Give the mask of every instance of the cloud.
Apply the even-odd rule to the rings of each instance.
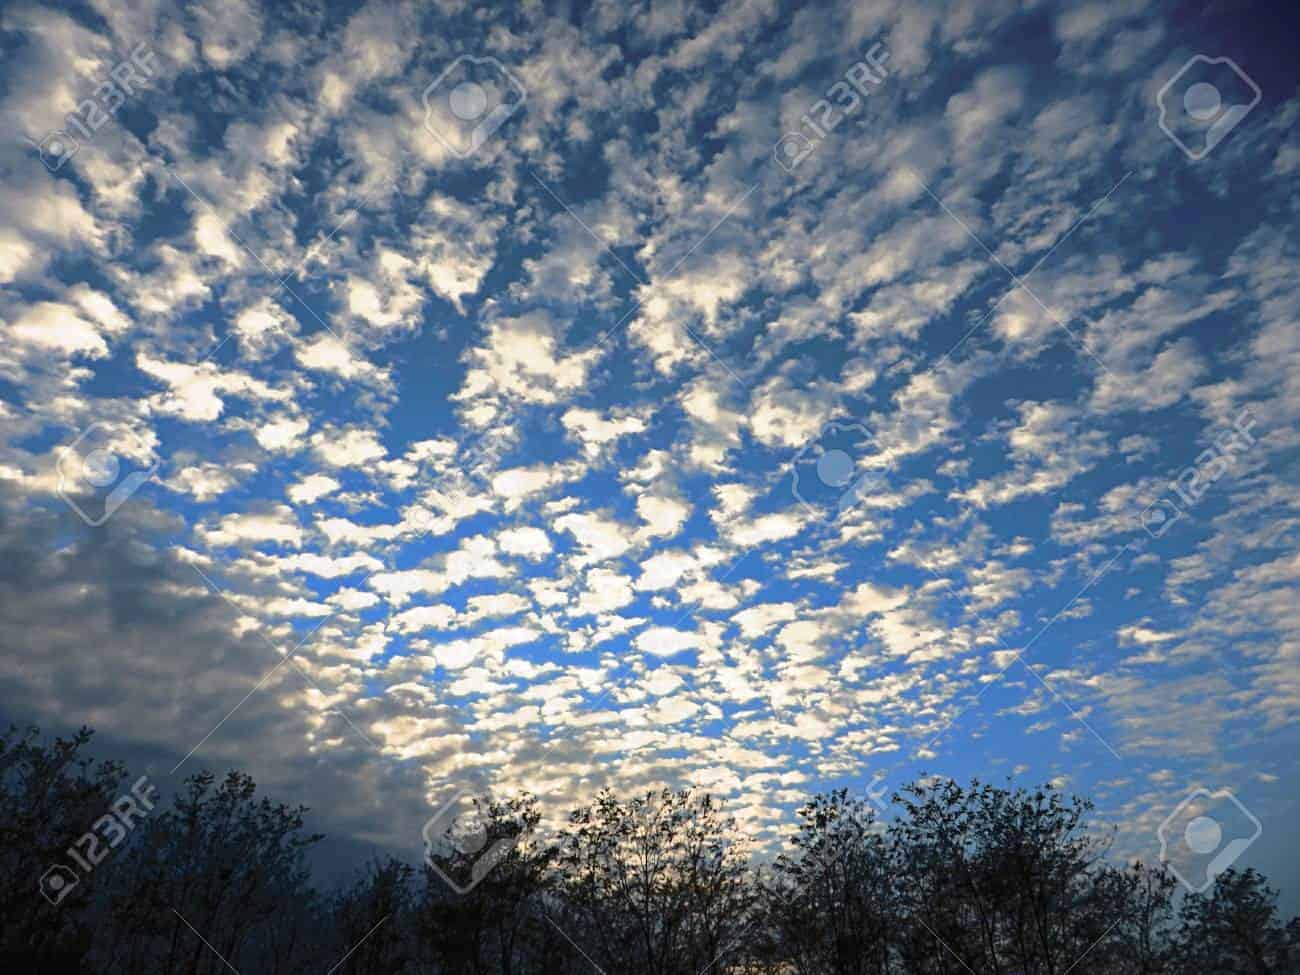
[[[671,657],[698,646],[698,635],[670,627],[652,627],[639,634],[633,642],[637,649],[652,656]]]
[[[1194,47],[1189,30],[1152,3],[1043,9],[985,0],[945,8],[844,3],[830,13],[763,4],[602,6],[572,23],[536,5],[464,15],[375,2],[333,19],[257,3],[6,9],[0,117],[37,144],[95,93],[114,57],[144,41],[157,55],[151,83],[57,167],[19,138],[0,150],[0,535],[9,553],[4,626],[23,663],[0,670],[5,708],[100,724],[117,741],[177,758],[275,666],[278,670],[197,754],[256,769],[367,844],[417,847],[420,806],[442,786],[536,788],[556,810],[602,781],[622,792],[695,783],[719,790],[757,838],[781,832],[801,790],[930,772],[1026,767],[1126,805],[1154,786],[1289,773],[1275,761],[1295,714],[1293,563],[1297,380],[1294,99],[1266,101],[1194,166],[1152,121],[1155,92]],[[526,104],[462,161],[424,127],[423,89],[463,51],[491,51],[527,88]],[[834,518],[814,518],[790,492],[789,463],[836,416],[859,419],[889,477]],[[93,534],[59,496],[63,464],[109,472],[74,446],[98,424],[121,465],[160,463],[153,479],[79,487],[116,510]],[[887,82],[849,110],[843,72],[879,42],[889,53]],[[1247,407],[1255,432],[1228,465],[1205,453]],[[788,172],[771,151],[786,130],[816,136],[813,153]],[[1141,515],[1161,497],[1182,513],[1160,534]],[[1216,473],[1193,504],[1175,490],[1200,468]]]
[[[454,398],[464,403],[470,424],[479,426],[495,415],[498,401],[516,400],[536,404],[554,404],[563,395],[572,395],[583,387],[599,354],[598,350],[564,352],[560,326],[543,310],[516,317],[504,317],[489,323],[483,344],[470,351],[470,364],[464,383]]]

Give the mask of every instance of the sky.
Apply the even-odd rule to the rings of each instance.
[[[1272,5],[1012,2],[341,4],[6,3],[0,18],[0,715],[56,731],[91,725],[106,753],[129,756],[165,789],[202,769],[246,769],[270,795],[312,806],[312,824],[353,849],[419,856],[423,823],[456,794],[532,790],[553,813],[595,794],[687,786],[714,792],[760,849],[790,833],[803,796],[837,787],[871,797],[888,819],[890,791],[925,774],[1058,787],[1093,798],[1120,855],[1172,858],[1190,890],[1226,863],[1262,868],[1298,908],[1300,856],[1293,848],[1300,648],[1296,417],[1300,410],[1300,158],[1294,13]]]

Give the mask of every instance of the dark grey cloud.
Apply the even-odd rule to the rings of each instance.
[[[38,506],[9,493],[0,496],[0,714],[10,723],[36,723],[48,733],[64,733],[85,724],[96,731],[95,753],[125,761],[133,774],[148,774],[166,793],[197,771],[239,769],[252,775],[266,795],[311,807],[310,827],[336,837],[332,847],[345,862],[383,849],[417,857],[421,826],[428,813],[420,767],[381,756],[337,711],[321,713],[302,700],[311,683],[255,630],[238,630],[236,611],[166,544],[179,525],[138,498],[96,530],[57,507]],[[310,640],[298,653],[310,653]]]

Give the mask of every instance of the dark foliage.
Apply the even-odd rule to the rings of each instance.
[[[788,973],[796,975],[1289,975],[1300,971],[1300,919],[1279,920],[1275,894],[1254,870],[1224,872],[1206,895],[1177,896],[1176,883],[1162,867],[1113,864],[1104,838],[1087,830],[1091,805],[1047,788],[1029,791],[947,781],[911,785],[893,798],[896,818],[883,824],[871,803],[841,791],[814,797],[800,811],[800,827],[773,864],[755,868],[747,845],[710,796],[665,790],[625,800],[601,792],[554,837],[538,833],[539,810],[531,798],[478,802],[479,846],[450,847],[437,866],[376,862],[342,890],[318,891],[303,858],[318,837],[304,831],[304,810],[256,797],[252,780],[239,773],[194,776],[166,808],[152,808],[117,834],[112,815],[132,788],[121,765],[84,759],[88,731],[43,745],[34,730],[12,730],[0,737],[0,959],[4,972],[216,975],[233,970],[246,975],[444,975]],[[100,862],[55,893],[38,881],[92,827],[112,839]],[[462,894],[442,879],[472,874],[476,848],[498,851],[491,868]]]

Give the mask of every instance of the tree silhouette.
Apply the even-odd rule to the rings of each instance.
[[[1267,887],[1263,877],[1251,868],[1241,872],[1228,870],[1217,877],[1210,895],[1192,894],[1183,900],[1173,954],[1175,971],[1180,975],[1212,971],[1224,975],[1271,975],[1278,972],[1292,972],[1300,959],[1300,918],[1294,918],[1284,927],[1276,913],[1276,892]]]
[[[609,974],[652,975],[705,970],[739,947],[742,935],[750,925],[754,891],[741,842],[710,796],[666,790],[623,801],[603,790],[591,805],[573,812],[559,859],[558,890],[567,909],[566,920],[592,961]]]
[[[901,918],[900,894],[893,879],[896,865],[873,806],[865,799],[850,797],[845,789],[811,799],[799,812],[801,824],[791,842],[794,850],[780,854],[763,886],[764,922],[760,953],[767,963],[783,962],[802,975],[871,975],[890,971],[891,940]]]
[[[38,743],[38,728],[11,728],[0,737],[0,868],[4,882],[0,889],[0,959],[37,962],[49,967],[75,964],[89,949],[92,937],[88,892],[101,878],[93,874],[77,883],[81,889],[65,888],[51,892],[65,896],[57,911],[38,894],[37,882],[86,828],[110,806],[125,778],[125,768],[113,762],[94,762],[80,753],[93,734],[84,727],[69,739],[58,738],[46,745]]]
[[[799,811],[799,826],[773,861],[764,864],[710,795],[669,789],[624,799],[601,791],[552,836],[538,830],[542,811],[531,796],[474,802],[473,841],[439,845],[419,868],[391,858],[370,863],[350,882],[326,891],[313,884],[304,855],[320,837],[306,830],[306,810],[258,797],[252,779],[238,772],[193,775],[171,801],[135,821],[124,767],[84,757],[90,731],[42,744],[36,729],[11,729],[0,736],[0,957],[5,971],[105,975],[213,975],[234,969],[244,975],[587,975],[959,975],[1294,975],[1300,971],[1300,918],[1284,923],[1263,877],[1253,870],[1223,872],[1208,893],[1183,895],[1162,865],[1114,863],[1105,834],[1090,830],[1092,805],[1048,787],[1030,790],[926,778],[892,796],[894,816],[884,822],[872,800],[840,791],[811,797]],[[69,874],[56,890],[44,878],[55,867]],[[108,848],[88,842],[88,829],[108,837]]]

